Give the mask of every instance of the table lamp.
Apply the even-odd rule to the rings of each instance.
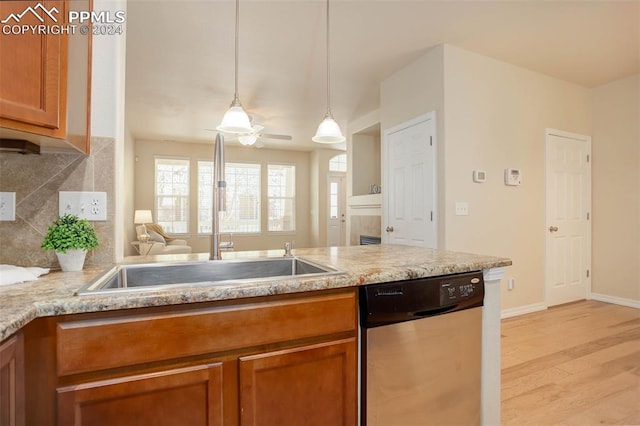
[[[150,237],[147,231],[146,227],[146,223],[152,223],[153,221],[152,216],[152,212],[149,210],[135,210],[134,219],[134,224],[141,224],[143,228],[142,232],[138,236],[139,241],[143,242],[147,242]]]

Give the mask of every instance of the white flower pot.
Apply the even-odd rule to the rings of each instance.
[[[66,253],[56,252],[57,257],[62,270],[62,271],[67,272],[74,271],[78,271],[82,270],[84,264],[85,258],[87,251],[80,249],[69,249]]]

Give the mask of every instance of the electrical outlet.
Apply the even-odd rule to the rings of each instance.
[[[455,207],[455,215],[460,216],[469,214],[469,210],[468,203],[466,202],[456,202]]]
[[[507,281],[507,285],[508,291],[512,291],[514,288],[515,282],[514,278],[509,278]]]
[[[87,192],[61,191],[59,194],[59,215],[68,214],[73,214],[82,219],[86,219],[92,221],[106,221],[107,217],[107,209],[106,205],[107,199],[107,192]]]
[[[16,192],[0,192],[0,221],[15,221],[16,199]]]

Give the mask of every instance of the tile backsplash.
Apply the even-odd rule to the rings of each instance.
[[[55,253],[43,251],[40,247],[49,225],[58,217],[59,206],[58,201],[58,191],[103,191],[107,193],[107,220],[103,222],[92,222],[101,245],[87,254],[85,265],[109,263],[114,259],[114,202],[115,144],[113,138],[91,138],[91,152],[89,156],[72,151],[58,151],[36,155],[24,155],[12,153],[0,153],[0,192],[16,192],[16,221],[0,221],[0,263],[24,266],[59,267]]]

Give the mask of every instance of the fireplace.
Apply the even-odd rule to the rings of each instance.
[[[381,244],[381,238],[379,237],[364,235],[360,235],[359,240],[360,238],[360,245],[366,245]]]

